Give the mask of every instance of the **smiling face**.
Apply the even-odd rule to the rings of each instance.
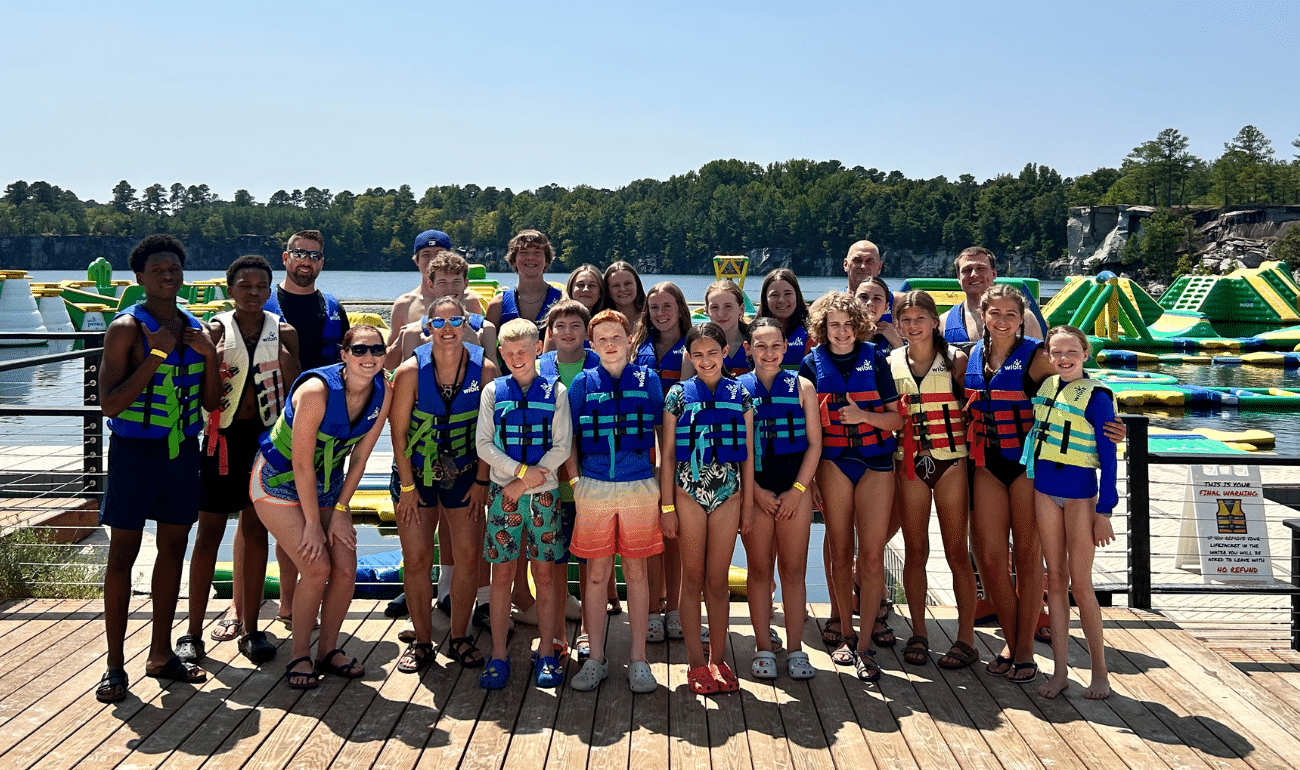
[[[745,345],[749,356],[753,359],[756,371],[760,374],[770,374],[780,369],[787,347],[786,341],[778,329],[766,325],[753,330],[751,340]]]
[[[729,335],[736,330],[741,314],[741,308],[734,294],[728,291],[714,291],[707,298],[706,312],[710,319],[719,326]]]
[[[659,291],[650,293],[647,298],[647,308],[650,320],[656,330],[661,333],[669,333],[676,329],[678,324],[680,311],[677,301],[669,291]]]
[[[904,340],[912,345],[922,345],[931,344],[934,338],[934,334],[939,326],[938,318],[932,315],[925,309],[915,306],[911,306],[901,311],[895,318],[895,324]]]
[[[579,301],[592,313],[596,312],[598,306],[603,301],[602,288],[602,279],[600,275],[585,270],[575,278],[571,285],[570,298]]]
[[[147,257],[142,271],[135,274],[137,283],[144,287],[146,297],[162,299],[175,299],[183,283],[183,268],[177,255],[167,252],[157,252]]]
[[[586,325],[580,316],[567,314],[556,317],[548,327],[548,338],[554,342],[557,352],[571,354],[582,347],[587,338]]]
[[[500,345],[502,359],[507,371],[518,379],[524,379],[530,381],[535,372],[535,363],[541,351],[542,343],[538,341],[522,340],[504,340]]]
[[[958,280],[962,289],[967,295],[977,297],[993,285],[997,273],[983,255],[968,255],[960,258],[957,265]]]
[[[638,293],[636,279],[630,271],[620,270],[610,274],[606,282],[606,287],[609,297],[615,308],[626,314],[634,306]]]
[[[857,340],[856,331],[849,313],[837,310],[831,310],[826,317],[826,337],[832,353],[843,354],[851,352]]]
[[[708,383],[713,383],[722,376],[723,363],[727,354],[728,348],[724,346],[720,346],[717,341],[709,337],[702,337],[691,342],[689,349],[689,355],[696,371],[702,380]]]
[[[848,278],[849,285],[855,287],[866,278],[880,275],[882,263],[878,248],[872,243],[865,241],[860,241],[851,247],[843,263],[843,268]]]
[[[438,306],[430,315],[430,319],[441,318],[444,322],[442,328],[435,328],[430,323],[431,338],[436,346],[443,349],[454,348],[461,346],[463,339],[464,322],[459,326],[453,326],[449,321],[454,318],[462,318],[463,314],[459,308],[448,303]]]
[[[1081,341],[1072,334],[1060,333],[1052,335],[1048,342],[1048,356],[1062,380],[1067,382],[1079,379],[1084,375],[1084,365],[1088,357],[1088,353]]]
[[[383,360],[383,353],[375,354],[368,352],[360,356],[353,355],[350,349],[350,345],[376,345],[383,346],[384,341],[378,330],[368,329],[362,329],[355,333],[348,344],[342,349],[341,360],[345,364],[346,370],[356,376],[367,380],[374,377],[382,368]]]
[[[290,252],[322,253],[322,243],[308,238],[299,238],[293,242],[291,250],[282,253],[282,260],[289,278],[296,285],[303,288],[311,288],[323,268],[324,260],[313,261],[307,256],[295,256]]]
[[[467,284],[466,277],[462,275],[440,272],[433,272],[428,275],[426,282],[431,298],[436,299],[449,296],[459,300],[464,294]]]
[[[230,297],[234,302],[237,309],[246,313],[260,313],[270,294],[271,279],[267,272],[259,268],[242,268],[235,274],[233,284],[229,287]]]
[[[602,363],[607,369],[628,363],[629,355],[629,338],[621,323],[615,322],[605,322],[596,325],[592,331],[592,348],[600,357]]]
[[[546,266],[546,251],[540,246],[529,245],[520,248],[515,257],[515,270],[521,278],[538,278],[544,273]]]
[[[888,308],[889,294],[878,284],[863,281],[855,292],[855,298],[862,302],[867,311],[868,316],[872,322],[878,322]]]
[[[783,322],[787,321],[794,313],[797,306],[797,294],[794,288],[787,280],[776,280],[769,284],[765,297],[769,311],[773,317]]]
[[[990,337],[995,340],[1005,340],[1014,338],[1020,331],[1023,325],[1023,316],[1019,306],[1014,300],[1006,298],[991,299],[983,314],[983,320]]]

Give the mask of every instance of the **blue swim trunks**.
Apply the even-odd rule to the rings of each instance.
[[[153,520],[159,523],[189,526],[198,520],[200,488],[200,450],[197,436],[181,442],[178,457],[169,458],[168,442],[164,439],[142,439],[111,434],[109,441],[108,466],[105,494],[101,503],[99,523],[119,529],[137,531],[143,530],[146,520]]]

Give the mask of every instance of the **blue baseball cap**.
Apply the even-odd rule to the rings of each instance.
[[[414,249],[414,253],[417,253],[424,248],[430,247],[434,247],[451,250],[452,246],[449,236],[444,232],[436,230],[428,230],[419,234],[415,240]]]

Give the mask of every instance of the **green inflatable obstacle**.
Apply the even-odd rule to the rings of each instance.
[[[1285,263],[1267,261],[1257,268],[1240,268],[1224,276],[1186,275],[1179,277],[1158,302],[1165,310],[1202,314],[1224,336],[1246,336],[1276,329],[1280,326],[1300,324],[1300,314],[1297,302],[1300,297],[1300,288],[1292,278]]]

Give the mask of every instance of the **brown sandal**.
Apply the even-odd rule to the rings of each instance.
[[[825,645],[832,648],[838,647],[842,638],[842,626],[839,617],[831,617],[826,620],[822,633],[822,638]],[[832,624],[837,628],[831,629]]]
[[[929,660],[929,646],[927,637],[918,635],[914,635],[907,640],[902,655],[904,662],[914,666],[924,666]]]
[[[971,666],[980,661],[979,653],[970,645],[959,640],[954,642],[949,652],[945,653],[938,661],[939,666],[946,669],[955,670]],[[955,663],[944,661],[957,661]]]

